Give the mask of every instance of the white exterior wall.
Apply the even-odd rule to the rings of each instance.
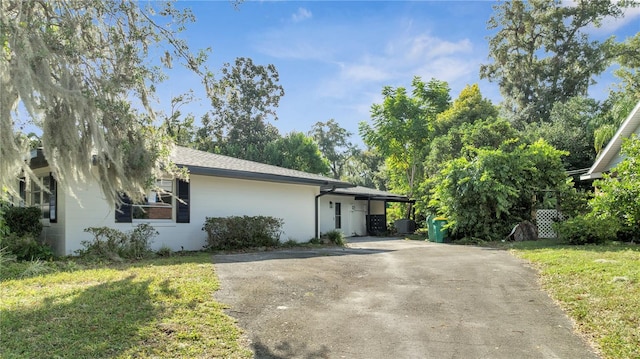
[[[223,217],[236,215],[240,216],[244,215],[253,216],[258,215],[271,216],[284,219],[283,234],[280,239],[284,241],[292,239],[302,243],[314,237],[315,219],[315,195],[319,193],[318,186],[297,185],[194,175],[190,175],[190,223],[178,223],[162,220],[136,220],[132,223],[115,223],[115,211],[105,202],[97,182],[82,188],[74,190],[79,201],[66,194],[65,218],[59,209],[59,224],[66,224],[65,231],[66,244],[58,254],[72,254],[83,247],[80,242],[93,239],[89,233],[84,232],[84,228],[106,226],[124,231],[131,231],[138,223],[149,223],[160,233],[151,245],[154,251],[165,245],[173,250],[201,250],[206,243],[206,233],[201,230],[206,217]],[[57,197],[61,198],[62,190]]]
[[[383,201],[371,201],[370,206],[370,210],[372,215],[384,215],[385,213],[385,202]]]
[[[606,170],[609,171],[614,167],[618,165],[625,158],[621,155],[620,150],[619,150],[615,157],[612,160],[607,166]],[[634,132],[636,136],[640,137],[640,126],[638,126]]]
[[[315,219],[315,197],[319,192],[319,188],[315,186],[277,183],[206,176],[191,175],[190,185],[191,201],[191,222],[196,226],[187,233],[194,238],[200,238],[205,242],[207,233],[200,231],[206,217],[224,217],[236,215],[240,216],[245,215],[252,216],[263,215],[284,219],[282,242],[292,239],[298,242],[305,242],[314,237]]]
[[[354,196],[332,195],[324,195],[319,198],[319,228],[320,234],[335,230],[335,203],[341,203],[341,214],[342,218],[340,231],[346,236],[367,235],[366,228],[367,201],[355,200]]]
[[[59,218],[59,223],[64,224],[65,228],[64,235],[64,253],[58,254],[73,255],[78,250],[83,248],[82,241],[92,241],[93,237],[90,233],[84,232],[84,229],[91,227],[100,227],[105,226],[126,232],[133,229],[136,223],[115,223],[115,217],[114,210],[107,203],[97,182],[91,182],[83,185],[76,186],[73,190],[75,198],[69,194],[65,194],[65,205],[64,217]],[[59,199],[62,192],[59,189]],[[161,228],[157,228],[159,232]]]

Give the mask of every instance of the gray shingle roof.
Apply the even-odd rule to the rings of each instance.
[[[189,169],[190,173],[232,178],[248,179],[265,181],[317,185],[323,188],[339,188],[354,187],[351,184],[323,176],[261,163],[206,152],[179,146],[176,146],[175,150],[172,156],[173,162],[180,166],[185,166]]]

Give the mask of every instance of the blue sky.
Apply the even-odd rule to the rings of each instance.
[[[449,82],[452,98],[456,98],[465,85],[478,83],[484,96],[498,103],[500,95],[496,85],[479,79],[479,65],[488,61],[487,37],[492,33],[485,28],[495,2],[485,1],[280,1],[244,2],[236,8],[227,1],[183,1],[178,5],[191,8],[197,19],[182,35],[194,49],[211,47],[209,67],[218,71],[225,62],[233,63],[235,57],[251,57],[256,64],[275,64],[285,93],[277,112],[280,119],[273,123],[283,135],[292,131],[308,132],[314,123],[334,119],[354,134],[353,141],[361,142],[357,131],[359,121],[368,121],[370,106],[382,100],[380,93],[384,85],[409,87],[413,76],[421,76],[425,81],[434,78]],[[184,71],[174,70],[165,84],[159,87],[158,96],[164,105],[174,96],[193,88],[201,101],[184,107],[183,111],[194,113],[198,117],[209,109],[209,104],[197,79]],[[614,34],[621,39],[640,32],[640,11],[634,9],[622,20],[605,22],[603,28],[590,30],[594,39],[601,39]],[[612,77],[605,76],[593,90],[592,97],[604,98]]]

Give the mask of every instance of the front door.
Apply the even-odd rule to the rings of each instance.
[[[337,202],[335,204],[335,228],[337,229],[341,229],[341,203]]]

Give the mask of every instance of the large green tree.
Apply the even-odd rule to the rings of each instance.
[[[329,174],[330,168],[327,160],[323,158],[317,145],[311,137],[306,136],[300,132],[292,132],[268,144],[265,149],[265,163],[306,172],[324,175]]]
[[[276,110],[280,99],[284,94],[284,89],[279,83],[279,75],[274,65],[270,64],[266,66],[254,64],[250,58],[241,57],[236,59],[233,65],[226,63],[222,69],[222,77],[214,82],[211,87],[212,114],[214,130],[216,134],[220,136],[216,140],[219,153],[243,159],[261,162],[265,162],[264,149],[266,145],[280,138],[278,131],[268,120],[277,120]]]
[[[191,54],[185,42],[177,36],[186,24],[194,20],[190,11],[177,9],[172,3],[148,2],[144,4],[121,0],[43,1],[1,0],[0,5],[0,165],[0,196],[6,197],[21,171],[32,175],[24,159],[29,157],[29,139],[20,132],[23,128],[40,127],[44,155],[62,187],[70,188],[73,182],[95,178],[100,184],[105,198],[112,203],[118,202],[118,191],[127,190],[132,197],[141,198],[154,177],[172,168],[168,161],[172,142],[153,126],[154,112],[153,101],[154,85],[164,79],[160,61],[151,61],[151,55],[162,52],[162,63],[169,68],[174,59],[206,79],[203,63],[206,58],[205,53]]]
[[[454,101],[451,107],[436,116],[435,125],[435,136],[429,145],[429,150],[424,160],[425,178],[421,184],[416,197],[424,199],[416,204],[419,210],[425,210],[434,182],[432,178],[441,170],[444,163],[457,158],[466,156],[477,149],[496,149],[506,140],[519,137],[517,132],[508,121],[498,118],[498,110],[488,99],[483,98],[478,85],[470,85],[465,87]]]
[[[528,124],[522,133],[531,143],[542,137],[551,145],[560,150],[566,151],[570,154],[563,159],[567,170],[574,170],[587,168],[591,166],[595,158],[596,152],[594,148],[594,130],[600,114],[599,105],[595,100],[583,97],[575,97],[563,102],[558,102],[552,108],[548,122],[538,122]]]
[[[309,133],[317,143],[320,150],[324,157],[328,160],[333,178],[340,179],[344,174],[344,169],[349,159],[357,153],[356,147],[349,141],[349,137],[353,134],[340,126],[333,118],[326,122],[318,122],[313,125],[312,129]]]
[[[446,162],[436,178],[429,204],[434,212],[447,217],[455,237],[478,238],[482,240],[497,240],[505,238],[513,226],[523,220],[530,219],[534,203],[533,196],[541,190],[560,188],[567,181],[561,158],[565,153],[540,140],[530,145],[520,144],[513,140],[508,140],[497,149],[477,149],[473,155],[462,157]]]
[[[341,179],[356,185],[383,190],[387,190],[388,182],[388,176],[385,164],[385,158],[378,153],[375,149],[367,148],[368,149],[358,151],[352,156],[349,159],[344,167],[344,173]]]
[[[576,96],[586,96],[588,88],[594,81],[595,76],[602,73],[619,53],[613,36],[601,42],[591,39],[585,30],[591,26],[599,27],[605,17],[619,18],[623,16],[623,10],[629,6],[635,6],[633,1],[583,0],[568,3],[560,0],[542,0],[526,1],[515,0],[494,5],[495,13],[488,22],[489,29],[498,31],[489,39],[489,56],[492,61],[481,66],[480,71],[481,78],[485,78],[498,83],[504,100],[504,107],[518,126],[531,122],[547,121],[554,102],[564,102]]]
[[[446,82],[433,79],[426,83],[420,77],[415,77],[412,82],[413,90],[411,96],[404,87],[384,87],[382,93],[384,99],[382,103],[372,105],[371,110],[372,124],[361,122],[359,129],[364,142],[384,157],[390,178],[390,189],[399,193],[405,194],[412,197],[424,177],[423,160],[428,151],[430,140],[433,136],[433,129],[435,118],[438,114],[446,110],[450,104],[449,86]]]
[[[184,105],[191,103],[194,99],[193,91],[173,97],[171,101],[170,114],[161,114],[161,119],[160,130],[162,131],[173,140],[176,145],[188,147],[195,147],[196,135],[195,117],[190,113],[183,116],[181,109]]]

